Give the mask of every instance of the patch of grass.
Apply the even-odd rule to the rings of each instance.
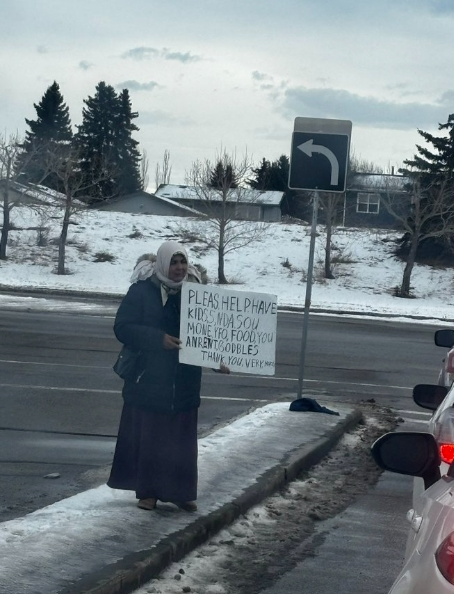
[[[143,238],[143,235],[141,231],[135,227],[133,227],[133,231],[128,236],[128,238],[133,239],[138,239]]]
[[[65,268],[64,271],[64,275],[72,275],[73,273],[71,269],[67,268]],[[57,275],[58,273],[58,269],[56,266],[52,271],[52,273]]]
[[[242,285],[244,284],[244,280],[239,277],[230,277],[228,280],[228,285]]]
[[[412,292],[414,287],[410,287],[410,290],[408,295],[406,295],[402,294],[401,287],[399,286],[395,286],[392,290],[392,294],[394,297],[410,299],[414,299],[416,298]]]
[[[336,264],[352,264],[356,263],[356,261],[352,259],[350,254],[338,254],[336,255],[332,255],[331,258],[331,264],[335,265]]]
[[[49,229],[48,227],[40,226],[37,230],[36,245],[39,247],[45,247],[48,245],[49,241]]]
[[[200,240],[200,236],[196,231],[189,229],[179,229],[180,234],[181,236],[181,240],[180,238],[181,243],[192,243],[199,242]]]
[[[66,241],[66,245],[71,246],[78,246],[80,242],[78,238],[72,237],[68,237]]]
[[[93,261],[96,262],[114,262],[116,259],[116,257],[108,252],[98,252],[94,254]]]
[[[76,246],[78,251],[85,254],[89,252],[89,247],[87,243],[80,243],[80,244]]]

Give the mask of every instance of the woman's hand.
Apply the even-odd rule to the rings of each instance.
[[[213,369],[216,373],[229,374],[230,374],[230,370],[228,366],[221,362],[220,363],[220,367],[217,369]]]
[[[171,336],[167,334],[164,334],[163,341],[163,348],[167,350],[181,349],[181,341],[179,338]]]
[[[219,372],[225,374],[230,374],[230,370],[228,366],[221,362],[220,365]]]

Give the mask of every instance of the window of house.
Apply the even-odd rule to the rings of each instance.
[[[376,193],[357,193],[357,213],[379,214],[380,199],[380,195]]]

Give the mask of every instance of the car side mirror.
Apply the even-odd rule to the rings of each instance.
[[[434,341],[436,346],[447,348],[451,349],[454,345],[454,330],[448,329],[442,329],[436,331],[434,335]]]
[[[442,402],[448,393],[448,389],[445,386],[428,384],[417,384],[413,390],[413,400],[418,406],[432,410],[436,410]]]
[[[378,466],[386,470],[397,473],[417,477],[422,477],[424,480],[425,490],[441,478],[439,466],[441,461],[437,443],[433,435],[429,433],[415,432],[396,432],[386,434],[377,439],[371,448],[371,454]]]

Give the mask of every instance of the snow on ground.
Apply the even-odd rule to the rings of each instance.
[[[0,307],[74,308],[102,313],[106,307],[87,301],[74,303],[57,301],[42,294],[28,297],[7,295],[7,288],[39,289],[83,292],[88,297],[94,293],[122,295],[127,291],[131,272],[138,257],[144,253],[155,252],[164,240],[185,238],[177,228],[189,221],[174,217],[149,216],[89,211],[80,215],[76,226],[72,226],[68,241],[66,266],[69,274],[61,276],[55,274],[57,249],[55,241],[59,234],[59,219],[51,219],[44,224],[50,228],[44,235],[44,245],[38,246],[38,232],[34,230],[11,230],[7,261],[0,261],[0,298]],[[337,229],[334,236],[335,254],[340,262],[334,268],[335,280],[325,280],[321,274],[324,252],[324,231],[320,226],[316,246],[312,307],[328,311],[374,314],[422,317],[431,323],[454,320],[453,271],[416,265],[412,279],[414,299],[406,300],[393,297],[393,288],[400,285],[404,265],[392,256],[393,241],[398,235],[387,231],[350,229]],[[297,224],[272,223],[260,243],[249,246],[228,255],[225,262],[226,276],[235,283],[230,288],[276,294],[281,307],[303,307],[306,295],[306,282],[311,227]],[[31,531],[38,533],[51,525],[54,512],[69,519],[74,512],[74,501],[70,499],[36,512],[26,517],[1,524],[0,541],[17,542]],[[209,282],[216,282],[217,252],[205,250],[195,241],[185,243],[192,262],[201,264],[208,270]],[[39,217],[26,208],[16,208],[13,212],[13,221],[16,228],[40,225]],[[99,510],[107,497],[112,497],[105,486],[84,494],[92,510]],[[236,530],[243,530],[244,534],[229,532],[219,534],[218,540],[249,537],[249,525],[236,524]],[[273,521],[261,506],[252,511],[263,522]],[[209,594],[222,594],[224,590],[222,585],[214,583]],[[162,592],[160,588],[150,584],[144,592]],[[80,529],[90,530],[90,516]],[[169,587],[171,577],[168,573],[163,584]],[[113,260],[101,262],[102,256]]]
[[[184,218],[125,214],[110,212],[88,211],[80,214],[76,225],[71,226],[68,240],[66,265],[69,275],[55,275],[60,219],[56,218],[45,221],[47,246],[37,246],[38,231],[11,230],[7,261],[0,261],[0,287],[37,288],[122,295],[127,291],[131,272],[138,257],[145,253],[155,253],[162,242],[168,239],[184,240],[192,262],[201,264],[208,270],[209,282],[216,283],[217,254],[214,250],[206,251],[201,243],[186,240],[180,226],[191,226],[195,222]],[[376,313],[454,320],[453,270],[416,265],[412,277],[414,299],[400,299],[393,296],[394,287],[400,286],[404,265],[392,255],[395,239],[400,235],[384,230],[336,229],[333,239],[334,247],[333,254],[341,263],[334,265],[335,280],[323,279],[324,237],[323,227],[319,227],[316,242],[311,307],[335,312]],[[271,223],[261,241],[226,255],[225,263],[226,276],[233,283],[229,288],[277,294],[280,307],[303,307],[305,300],[311,226],[297,224]],[[13,224],[18,228],[40,225],[39,216],[24,207],[13,209]],[[95,261],[101,257],[112,258],[112,261]],[[5,296],[0,296],[0,304],[9,299]]]

